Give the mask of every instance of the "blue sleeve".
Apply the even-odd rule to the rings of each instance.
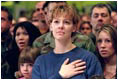
[[[38,59],[37,59],[34,64],[32,71],[32,79],[41,79],[40,69],[39,62],[40,64],[40,60]]]
[[[88,62],[87,67],[88,65],[87,70],[87,78],[89,78],[93,76],[94,75],[102,75],[103,74],[101,65],[99,61],[95,55],[91,56],[90,55]],[[91,58],[90,59],[90,57],[91,57]]]

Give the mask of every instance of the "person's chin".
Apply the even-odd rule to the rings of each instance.
[[[23,74],[25,78],[29,78],[29,74]]]
[[[19,47],[20,50],[23,50],[25,48],[23,47]]]

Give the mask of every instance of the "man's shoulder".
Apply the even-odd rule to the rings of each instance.
[[[77,39],[87,40],[90,39],[88,36],[81,34],[83,33],[78,32],[77,31],[73,37]]]
[[[42,43],[47,42],[48,42],[49,39],[50,41],[51,36],[51,32],[47,32],[49,33],[46,33],[37,38],[36,39],[33,43],[34,44]]]
[[[78,32],[76,33],[75,34],[72,38],[72,40],[74,43],[78,43],[79,41],[79,45],[81,43],[87,43],[92,42],[91,38],[87,36],[82,34],[83,33]]]
[[[87,36],[82,34],[83,33],[78,32],[72,37],[72,41],[75,45],[90,51],[94,52],[95,50],[95,46],[91,38]]]
[[[45,37],[46,39],[49,33],[45,33],[47,34],[44,34],[37,38],[36,39],[35,41],[38,42],[44,41],[45,39]]]

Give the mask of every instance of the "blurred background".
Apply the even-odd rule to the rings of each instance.
[[[35,9],[35,5],[37,2],[41,2],[39,1],[1,1],[1,6],[6,6],[9,10],[10,8],[10,10],[13,15],[15,20],[17,20],[19,16],[27,16],[28,18],[32,16],[31,15],[32,11]],[[109,4],[111,6],[112,10],[117,11],[117,1],[67,1],[68,4],[72,5],[77,9],[78,13],[78,14],[82,15],[80,14],[89,14],[90,12],[91,5],[92,7],[94,4],[101,3]]]

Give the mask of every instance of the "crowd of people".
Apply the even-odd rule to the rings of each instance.
[[[97,79],[95,78],[102,79],[116,79],[117,77],[117,12],[112,10],[109,5],[101,3],[95,5],[91,7],[90,15],[84,14],[80,16],[77,11],[73,6],[67,4],[66,1],[41,1],[36,4],[35,9],[36,10],[32,10],[31,18],[29,19],[25,16],[20,17],[17,21],[13,19],[13,16],[5,6],[1,6],[1,78],[4,79]]]

